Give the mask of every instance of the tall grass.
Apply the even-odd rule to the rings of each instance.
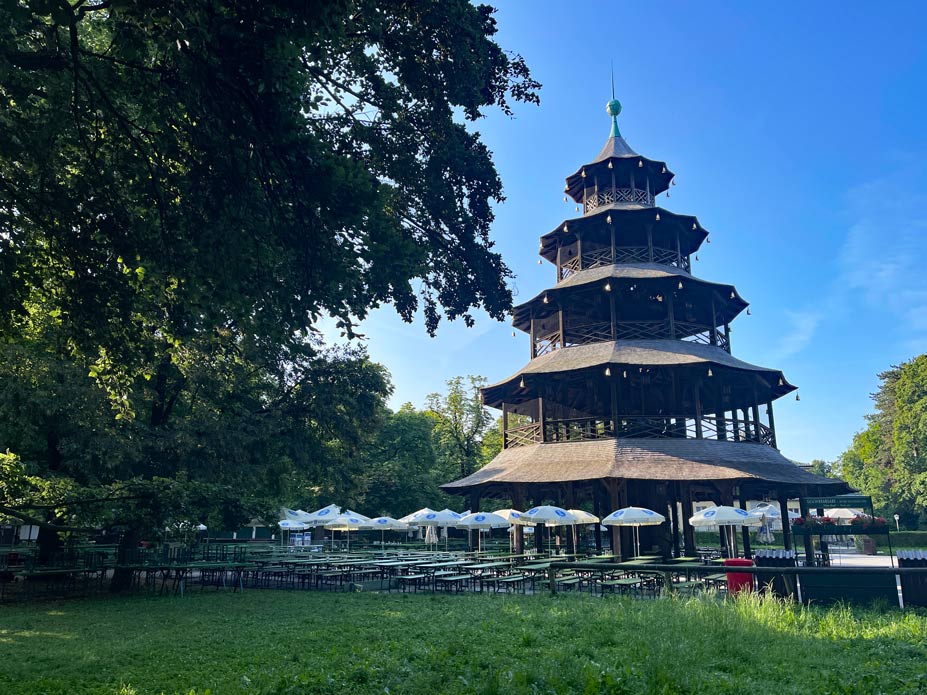
[[[903,693],[927,690],[927,621],[923,614],[867,611],[838,606],[824,611],[751,595],[730,602],[711,597],[637,600],[570,595],[514,597],[295,593],[250,591],[243,594],[200,593],[182,599],[137,597],[0,607],[0,692],[11,695],[64,694],[247,693],[257,695],[292,695],[302,693],[739,693]]]

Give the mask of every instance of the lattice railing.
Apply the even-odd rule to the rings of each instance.
[[[711,337],[711,328],[704,325],[677,321],[675,322],[676,334],[683,340],[703,344],[712,344]],[[730,354],[730,346],[728,338],[720,331],[716,331],[716,344]]]
[[[616,338],[623,340],[642,340],[668,338],[670,334],[667,321],[619,321],[616,326]]]
[[[614,421],[609,418],[598,418],[594,417],[546,420],[543,425],[544,441],[553,443],[618,438],[660,439],[664,438],[693,439],[699,438],[699,429],[696,419],[691,417],[658,415],[660,416],[626,416]],[[775,447],[775,438],[770,428],[762,423],[750,424],[728,418],[703,417],[700,422],[701,428],[701,439],[722,440],[760,443]],[[509,448],[541,442],[541,426],[539,422],[507,429],[505,433],[505,446]]]
[[[626,188],[614,188],[610,187],[591,192],[587,190],[585,204],[585,213],[587,214],[603,206],[626,204],[653,207],[655,198],[645,190]]]
[[[541,441],[541,423],[528,423],[530,424],[507,428],[504,433],[504,448],[511,448],[530,445]]]
[[[554,351],[563,347],[560,331],[556,331],[543,336],[536,337],[535,342],[535,356],[540,356]]]
[[[678,256],[675,250],[653,247],[653,261],[648,246],[616,246],[614,264],[639,263],[656,263],[678,267],[690,273],[691,266],[688,256]],[[581,259],[578,255],[563,263],[560,268],[558,281],[566,278],[581,270],[610,265],[613,263],[610,248],[603,248],[587,253],[583,253]]]
[[[587,324],[568,326],[565,329],[566,336],[565,345],[568,347],[574,345],[583,345],[611,340],[611,326],[610,322],[597,322]]]
[[[549,442],[561,442],[591,440],[615,437],[611,419],[589,418],[573,418],[575,419],[551,420],[545,422],[545,439]]]

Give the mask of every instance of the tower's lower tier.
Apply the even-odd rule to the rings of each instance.
[[[554,486],[567,483],[587,483],[604,479],[634,481],[675,481],[694,484],[718,484],[751,487],[758,493],[775,490],[836,494],[848,490],[846,482],[812,474],[792,462],[772,447],[756,443],[690,439],[612,439],[587,441],[547,443],[505,449],[486,466],[469,476],[443,485],[445,492],[463,495],[476,493],[481,496],[508,497],[507,490],[527,486]]]

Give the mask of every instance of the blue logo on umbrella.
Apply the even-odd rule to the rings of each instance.
[[[476,521],[484,521],[486,518],[486,516],[481,514],[479,516],[478,514],[475,518]]]
[[[564,510],[559,510],[554,511],[557,516],[564,517],[566,516],[566,512],[562,511]]]
[[[712,510],[708,511],[703,515],[707,518],[708,518],[712,517],[716,515],[716,511]]]
[[[324,516],[330,513],[331,510],[325,509],[326,510],[321,510],[318,514],[318,516]]]

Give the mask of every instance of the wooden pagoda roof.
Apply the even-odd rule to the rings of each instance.
[[[674,175],[667,167],[665,162],[650,159],[635,152],[620,135],[609,137],[602,149],[593,161],[583,166],[573,174],[567,177],[565,192],[577,202],[583,201],[584,171],[587,179],[592,175],[610,176],[612,172],[623,181],[625,176],[632,172],[639,176],[640,188],[644,189],[644,177],[650,178],[651,184],[651,194],[656,195],[667,190]],[[608,169],[608,162],[612,162],[613,170]]]
[[[831,492],[848,490],[846,482],[812,474],[790,461],[776,449],[764,444],[703,439],[619,439],[545,443],[505,449],[485,467],[466,477],[441,486],[446,491],[455,494],[464,494],[490,485],[523,484],[544,484],[601,479],[605,478],[662,481],[762,481],[775,484],[824,488]]]
[[[604,208],[598,212],[578,218],[565,220],[554,229],[540,237],[540,256],[555,264],[558,247],[575,243],[578,233],[583,233],[585,239],[594,239],[597,232],[602,241],[610,243],[610,227],[607,221],[611,217],[619,243],[628,230],[639,231],[640,237],[646,239],[647,229],[651,231],[656,244],[662,236],[674,240],[678,231],[680,242],[680,250],[683,255],[689,255],[697,251],[708,235],[708,231],[702,228],[695,216],[675,213],[660,207],[633,209],[622,209]],[[675,241],[670,245],[667,240],[663,248],[675,248]],[[658,213],[661,220],[656,219]]]
[[[523,376],[564,373],[599,367],[614,366],[618,371],[622,366],[641,367],[679,367],[703,365],[707,367],[720,367],[754,374],[764,380],[770,390],[770,397],[775,399],[794,391],[796,387],[787,382],[782,372],[750,364],[734,357],[718,346],[674,339],[656,339],[652,340],[620,340],[578,345],[556,350],[533,359],[520,370],[511,376],[481,389],[484,404],[491,407],[500,407],[503,401],[508,400]]]
[[[718,325],[730,322],[750,304],[737,293],[733,285],[709,282],[696,277],[682,269],[662,264],[638,263],[633,264],[607,265],[580,271],[571,275],[552,288],[515,307],[513,311],[513,326],[521,330],[528,330],[533,313],[535,318],[558,311],[556,304],[561,295],[573,293],[576,288],[587,288],[591,285],[609,280],[647,280],[671,279],[673,287],[663,291],[675,291],[677,282],[684,279],[684,285],[694,283],[706,293],[716,292],[720,301],[716,307],[716,317]],[[538,311],[538,307],[548,309],[548,311]],[[548,303],[544,302],[544,296],[548,297]]]

